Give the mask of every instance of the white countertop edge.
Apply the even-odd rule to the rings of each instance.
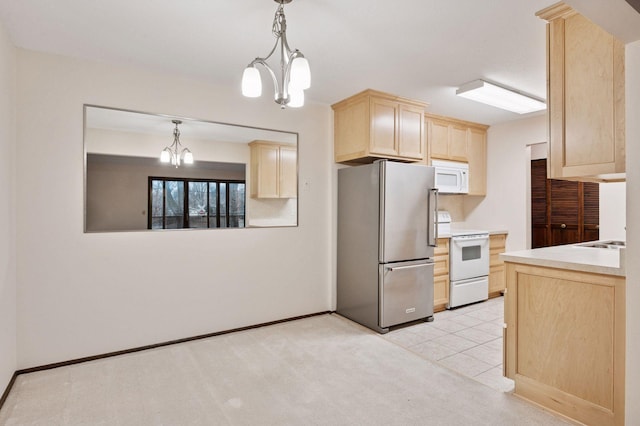
[[[502,261],[509,262],[577,271],[617,276],[626,277],[625,258],[625,249],[616,249],[613,251],[610,249],[603,249],[569,246],[556,246],[537,249],[503,253],[499,255]]]

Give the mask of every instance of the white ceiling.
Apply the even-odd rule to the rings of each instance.
[[[367,0],[296,0],[285,6],[290,46],[301,50],[310,61],[313,85],[306,93],[307,101],[331,104],[367,88],[371,88],[428,102],[430,112],[488,124],[513,120],[522,116],[455,96],[455,89],[463,83],[482,78],[512,87],[540,98],[545,98],[545,22],[535,16],[535,12],[555,2],[551,0],[406,0],[389,1]],[[101,1],[71,0],[1,0],[0,19],[17,47],[113,63],[144,67],[237,87],[239,97],[242,70],[254,57],[266,55],[272,46],[271,24],[277,5],[273,0],[117,0]],[[266,96],[271,92],[271,81],[264,79]]]

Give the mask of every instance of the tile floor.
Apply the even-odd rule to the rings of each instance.
[[[484,302],[436,313],[433,322],[413,325],[389,332],[384,338],[426,358],[502,392],[509,392],[513,390],[514,382],[502,376],[502,363],[503,351],[502,344],[503,322],[503,297],[498,297]]]

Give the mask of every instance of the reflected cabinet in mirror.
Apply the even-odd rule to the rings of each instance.
[[[298,158],[297,133],[249,127],[89,105],[85,105],[84,149],[85,153],[85,232],[102,232],[177,229],[208,229],[297,226],[297,172]]]

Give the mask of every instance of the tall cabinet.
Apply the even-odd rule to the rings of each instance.
[[[537,13],[539,17],[548,21],[547,31],[549,152],[549,177],[553,179],[565,179],[585,181],[619,181],[625,178],[625,47],[622,42],[565,4],[558,3]]]

